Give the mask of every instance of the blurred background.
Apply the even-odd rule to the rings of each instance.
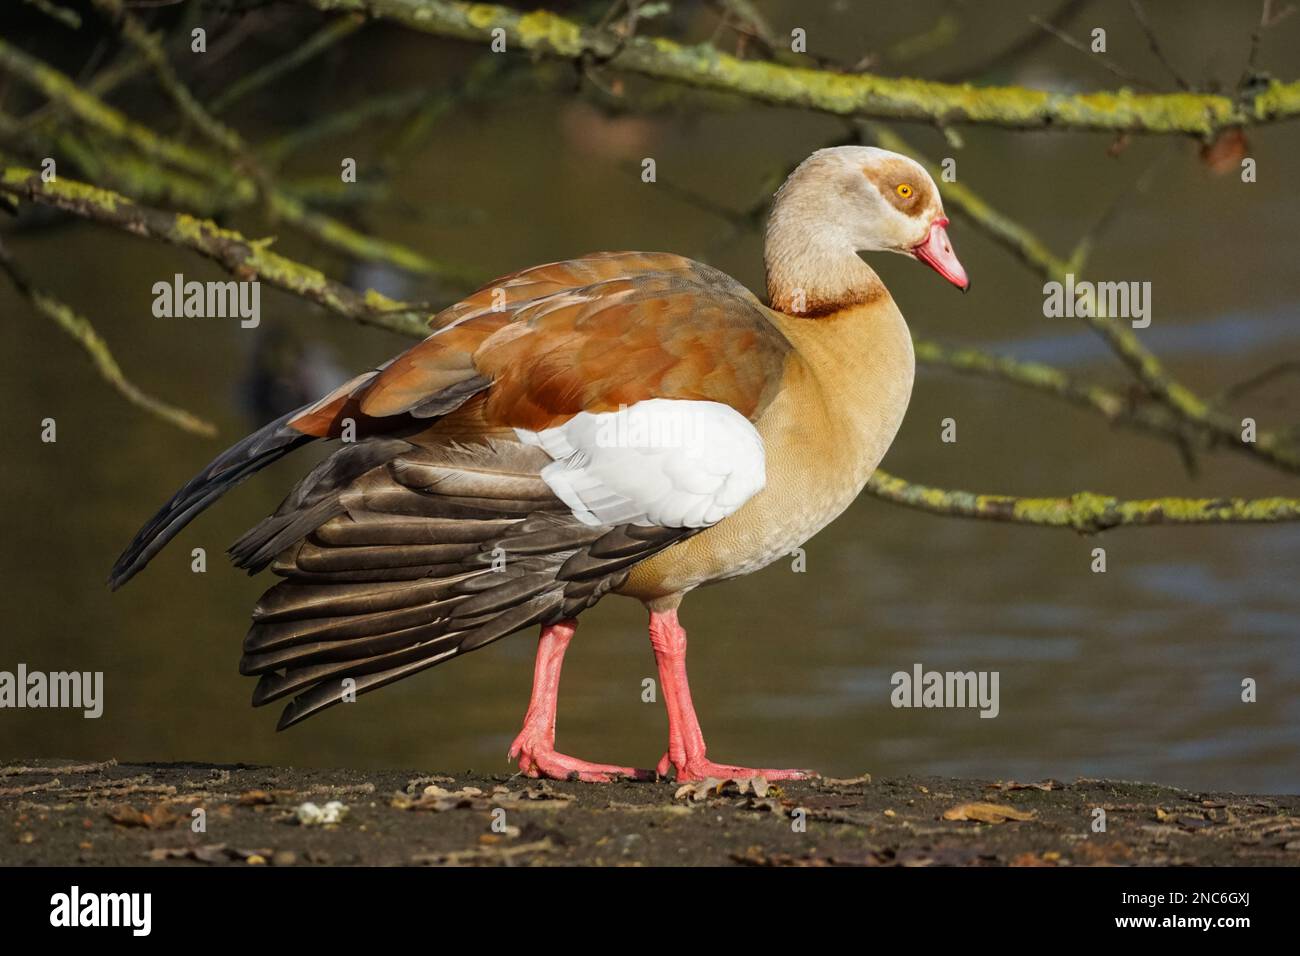
[[[931,773],[1025,780],[1102,776],[1249,792],[1300,789],[1300,525],[1119,529],[1093,539],[1058,530],[935,517],[865,497],[808,544],[805,574],[782,561],[756,575],[695,593],[685,605],[694,692],[713,758],[756,765],[814,767],[829,775]],[[97,376],[81,349],[1,280],[4,319],[0,571],[0,669],[104,671],[105,716],[88,721],[75,711],[0,710],[0,758],[70,757],[511,771],[504,755],[526,707],[535,635],[528,631],[276,734],[277,706],[254,710],[237,665],[250,607],[269,583],[228,567],[224,548],[275,506],[311,462],[298,454],[257,476],[195,522],[120,594],[103,584],[113,559],[155,509],[220,450],[265,420],[408,346],[409,339],[349,322],[263,284],[261,328],[242,330],[236,320],[154,318],[152,286],[158,280],[223,278],[216,266],[181,250],[39,211],[0,221],[0,237],[27,274],[92,320],[137,385],[216,423],[217,439],[191,436],[127,404]],[[354,260],[251,208],[207,212],[352,286],[445,305],[479,278],[601,249],[666,250],[702,258],[762,293],[761,228],[725,214],[753,209],[791,164],[846,133],[840,119],[549,63],[370,22],[220,112],[299,198],[364,232],[400,242],[452,267],[449,280]],[[930,157],[956,157],[959,179],[1065,256],[1108,208],[1115,211],[1097,238],[1087,277],[1153,283],[1153,322],[1140,338],[1206,398],[1300,353],[1300,124],[1248,130],[1258,183],[1214,172],[1197,143],[1181,137],[1015,132],[962,126],[959,145],[922,124],[892,127]],[[908,417],[883,466],[900,477],[949,488],[1028,495],[1298,495],[1300,479],[1229,451],[1203,456],[1192,478],[1174,446],[1016,387],[921,367]],[[1028,21],[1055,14],[1075,37],[1106,27],[1110,59],[1164,90],[1171,86],[1126,3],[757,2],[778,37],[802,26],[815,56],[884,73],[1061,90],[1114,89],[1122,80]],[[918,336],[1041,361],[1122,389],[1132,380],[1082,322],[1042,317],[1042,279],[960,219],[950,233],[975,286],[966,298],[903,257],[872,259]],[[612,599],[586,614],[563,675],[558,748],[588,759],[653,766],[667,737],[662,704],[641,702],[642,680],[655,674],[640,605]],[[184,4],[136,9],[166,39],[178,72],[203,103],[218,101],[242,78],[298,49],[329,21],[301,5]],[[1258,3],[1146,3],[1166,54],[1197,87],[1233,91],[1246,64]],[[84,19],[75,31],[22,4],[7,4],[0,38],[83,81],[131,58],[89,7],[68,2]],[[929,669],[1000,671],[1001,715],[989,721],[972,710],[894,710],[889,675],[919,662]],[[203,148],[143,71],[118,83],[106,99],[132,117]],[[639,31],[736,49],[713,4],[674,3]],[[1300,382],[1282,374],[1231,407],[1278,431],[1300,423]],[[1300,73],[1300,15],[1268,31],[1258,65],[1289,81]],[[42,99],[4,76],[0,107],[18,118],[42,107]],[[594,24],[609,5],[564,3],[551,9]],[[186,40],[194,23],[208,30],[209,53],[191,57]],[[339,184],[341,158],[358,160],[358,184]],[[939,441],[942,418],[958,419],[958,442]],[[207,548],[208,573],[190,572],[193,547]],[[1240,703],[1242,678],[1258,681],[1258,703]],[[57,419],[58,443],[38,440],[43,418]],[[1108,572],[1091,573],[1092,548],[1106,548]],[[641,182],[641,158],[655,158],[658,182]]]

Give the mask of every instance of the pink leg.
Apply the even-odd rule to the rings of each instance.
[[[697,781],[708,777],[743,779],[761,775],[769,780],[800,779],[809,776],[809,771],[747,768],[715,763],[706,759],[706,746],[691,698],[686,669],[686,634],[674,611],[651,612],[649,629],[651,642],[655,653],[669,721],[669,750],[660,761],[656,772],[665,777],[670,766],[675,768],[678,781]]]
[[[517,759],[520,770],[528,776],[556,779],[577,779],[590,782],[609,782],[620,776],[636,779],[653,779],[649,771],[583,761],[556,752],[554,748],[558,690],[564,654],[576,630],[577,620],[569,619],[542,628],[539,640],[531,698],[522,729],[510,748],[509,759]]]

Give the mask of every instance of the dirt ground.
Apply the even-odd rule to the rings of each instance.
[[[308,770],[240,765],[75,763],[46,760],[0,766],[0,863],[11,865],[650,865],[855,866],[910,865],[1014,866],[1300,864],[1300,796],[1246,796],[1104,780],[997,782],[928,778],[820,780],[767,786],[760,781],[682,787],[672,782],[597,785],[470,773],[425,775],[400,771]],[[1105,831],[1094,832],[1097,807],[1105,811]]]

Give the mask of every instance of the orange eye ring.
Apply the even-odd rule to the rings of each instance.
[[[913,192],[913,188],[910,184],[905,183],[897,185],[896,189],[898,195],[904,199],[912,198]]]

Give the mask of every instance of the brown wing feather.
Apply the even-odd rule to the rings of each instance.
[[[531,624],[551,623],[582,611],[624,580],[629,566],[692,534],[686,529],[587,526],[575,519],[537,474],[550,460],[539,449],[509,441],[489,440],[475,445],[447,444],[429,448],[406,442],[370,453],[345,447],[310,474],[276,513],[247,534],[233,549],[240,564],[251,568],[288,527],[315,524],[275,560],[273,571],[284,578],[261,597],[244,645],[241,673],[261,676],[253,698],[258,705],[295,695],[279,722],[284,728],[342,700],[346,678],[359,694],[481,646]],[[358,461],[381,461],[361,476],[352,474]]]

